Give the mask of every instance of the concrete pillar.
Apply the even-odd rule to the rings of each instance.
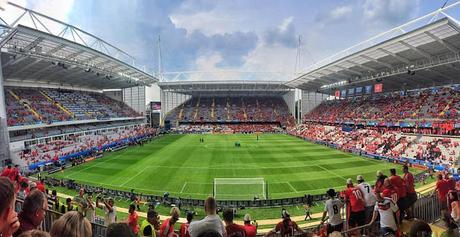
[[[2,67],[0,66],[0,166],[6,165],[5,164],[6,160],[10,159],[9,140],[9,136],[7,126],[7,120],[6,107],[4,91],[4,80],[3,76]],[[1,56],[0,58],[0,64],[1,66]]]

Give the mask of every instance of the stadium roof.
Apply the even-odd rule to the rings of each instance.
[[[335,90],[373,84],[380,82],[384,84],[384,90],[389,91],[403,89],[421,88],[456,83],[460,83],[460,29],[459,22],[445,13],[441,9],[436,12],[427,15],[386,32],[379,35],[330,57],[315,65],[307,72],[285,84],[291,86],[310,91],[320,91],[324,93],[330,93]],[[446,17],[436,21],[432,21],[435,13],[442,14]],[[421,21],[432,16],[430,23],[421,25]]]
[[[95,36],[75,27],[31,10],[24,8],[13,3],[9,3],[8,8],[20,9],[23,13],[17,18],[11,19],[9,24],[0,14],[0,26],[2,31],[0,35],[0,46],[2,50],[1,58],[4,80],[31,82],[38,81],[44,81],[51,84],[57,84],[86,87],[96,89],[115,89],[131,87],[139,85],[149,85],[159,80],[134,66],[134,58],[125,52]],[[31,19],[33,27],[21,25]]]
[[[239,80],[240,81],[185,81],[163,82],[159,82],[158,84],[163,91],[185,94],[196,96],[225,96],[229,95],[236,96],[253,96],[276,95],[282,95],[292,90],[292,88],[285,85],[283,81],[270,81],[248,80],[243,81]]]

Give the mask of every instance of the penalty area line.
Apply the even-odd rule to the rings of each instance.
[[[181,190],[180,193],[184,193],[183,192],[187,184],[187,182],[185,182],[184,185],[183,185]]]
[[[289,183],[291,182],[286,182],[291,189],[295,192],[299,192]]]
[[[124,186],[138,176],[142,173],[148,168],[150,168],[150,166],[147,166],[145,167],[139,172],[135,175],[133,176],[123,183],[117,186],[120,187]]]

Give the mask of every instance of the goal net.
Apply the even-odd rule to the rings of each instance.
[[[214,178],[213,187],[213,194],[216,199],[221,200],[254,200],[254,198],[263,199],[267,199],[267,192],[266,183],[264,178]]]

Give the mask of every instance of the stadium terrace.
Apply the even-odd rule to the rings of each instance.
[[[6,0],[0,7],[0,237],[22,236],[83,237],[140,236],[181,237],[330,236],[460,236],[460,22],[449,12],[460,7],[460,1],[445,5],[435,11],[370,38],[311,65],[305,70],[293,73],[236,70],[161,72],[161,45],[159,40],[159,70],[154,74],[139,66],[134,56],[99,37],[77,27]],[[150,100],[147,91],[154,91],[160,100]],[[13,19],[9,16],[16,11],[20,14]]]

